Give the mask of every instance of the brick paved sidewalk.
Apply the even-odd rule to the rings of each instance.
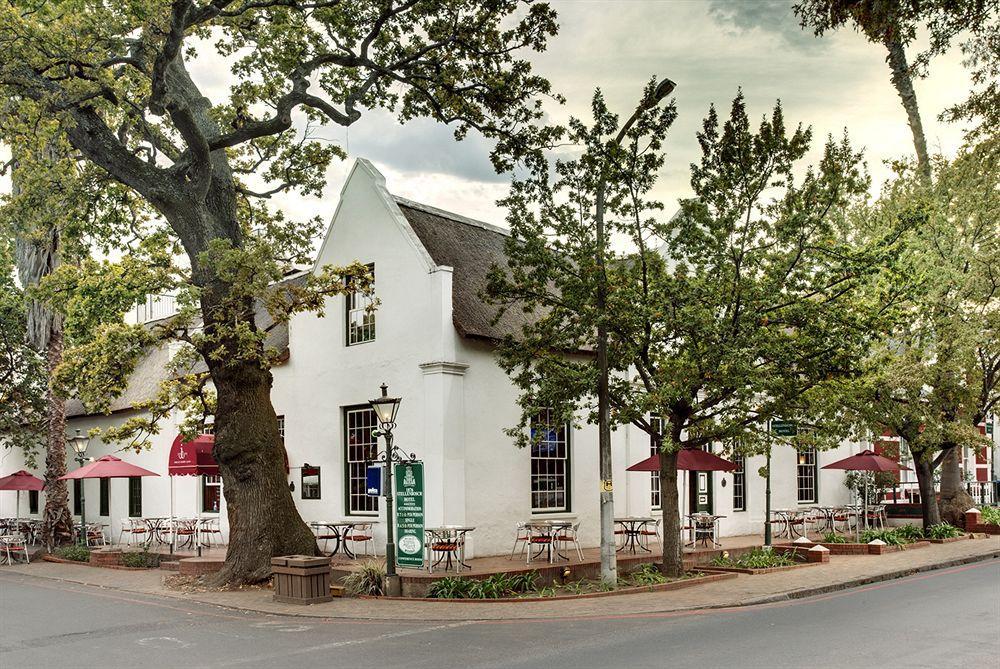
[[[264,613],[313,617],[395,620],[488,620],[617,616],[737,606],[794,598],[906,575],[910,573],[992,558],[1000,558],[1000,537],[994,536],[877,556],[834,556],[829,563],[813,567],[753,576],[741,575],[737,578],[679,590],[588,599],[536,602],[505,603],[396,601],[361,599],[337,599],[328,603],[306,606],[274,603],[269,590],[186,593],[166,589],[161,582],[163,571],[122,571],[44,562],[0,568],[0,574],[16,573],[132,592],[158,595]]]

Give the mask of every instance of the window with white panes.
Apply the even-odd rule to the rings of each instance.
[[[803,449],[797,453],[797,499],[799,503],[817,503],[817,480],[818,476],[817,459],[817,453],[815,448]]]
[[[220,475],[202,475],[202,512],[209,513],[219,513],[221,504],[222,492],[222,480]]]
[[[345,408],[345,487],[346,495],[345,506],[348,514],[365,515],[375,515],[378,511],[378,497],[367,495],[367,466],[377,459],[378,451],[377,439],[372,435],[378,425],[374,410],[370,406]]]
[[[650,473],[650,501],[652,509],[661,509],[661,501],[660,476],[658,470]],[[664,431],[664,422],[661,416],[650,416],[650,425],[658,434],[662,435]],[[659,445],[659,440],[650,435],[650,454],[655,456],[660,454]]]
[[[348,293],[346,297],[346,342],[347,346],[373,341],[375,337],[375,312],[373,308],[374,300],[374,289],[375,265],[373,263],[366,265],[372,277],[372,289],[368,293],[359,291]]]
[[[733,475],[733,511],[746,511],[746,488],[745,465],[745,456],[741,455],[734,455],[731,460],[736,466],[732,473]]]
[[[539,412],[531,421],[531,500],[533,512],[545,512],[568,511],[570,507],[570,489],[569,482],[570,448],[569,437],[570,429],[568,423],[557,423],[552,409],[546,409]]]

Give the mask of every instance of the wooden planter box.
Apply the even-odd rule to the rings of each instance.
[[[296,604],[310,604],[331,601],[330,580],[331,568],[329,558],[298,555],[276,557],[271,559],[274,589],[273,601]]]

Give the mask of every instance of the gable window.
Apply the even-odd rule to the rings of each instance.
[[[77,516],[81,515],[81,502],[83,495],[82,479],[73,479],[73,514]]]
[[[799,503],[817,503],[817,453],[814,447],[797,452],[797,499]]]
[[[29,490],[29,514],[37,514],[39,510],[39,491],[35,490]]]
[[[128,511],[130,517],[142,517],[142,477],[130,477],[128,480]]]
[[[359,292],[348,293],[346,297],[346,342],[347,346],[373,341],[375,337],[375,313],[373,309],[374,297],[372,293]],[[374,290],[375,270],[374,262],[367,265],[372,279],[372,290]]]
[[[660,476],[658,470],[650,473],[650,501],[651,509],[661,509],[661,502]],[[664,422],[661,416],[650,416],[650,426],[661,436],[664,432]],[[659,455],[658,440],[651,435],[650,438],[650,456]]]
[[[213,476],[207,475],[202,475],[202,512],[209,513],[219,513],[221,504],[221,497],[222,481],[221,476],[217,475]]]
[[[377,419],[374,411],[370,406],[345,408],[344,412],[345,418],[345,490],[346,494],[345,507],[349,515],[375,515],[378,511],[378,497],[367,496],[367,466],[376,460],[378,451],[377,439],[371,434],[377,427]]]
[[[569,425],[565,423],[556,423],[554,413],[551,409],[544,409],[533,417],[530,425],[531,439],[531,503],[533,512],[549,512],[566,511],[570,510],[569,477]]]
[[[301,496],[303,500],[307,499],[316,500],[321,499],[320,476],[320,467],[314,466],[304,465],[301,470]]]
[[[103,517],[107,517],[111,514],[109,510],[110,504],[110,479],[106,478],[100,479],[99,499],[99,515]]]
[[[741,455],[734,455],[731,460],[736,466],[732,473],[733,475],[733,511],[746,511],[746,489],[745,466],[745,456]]]

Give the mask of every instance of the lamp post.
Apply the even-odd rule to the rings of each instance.
[[[399,596],[401,592],[401,584],[396,571],[393,498],[393,432],[397,412],[402,398],[388,397],[388,387],[384,382],[381,386],[381,396],[369,402],[379,422],[380,429],[378,434],[385,438],[385,453],[384,457],[385,469],[384,492],[386,503],[386,525],[387,529],[386,548],[386,591],[389,596]]]
[[[597,393],[598,397],[599,463],[601,482],[600,502],[601,540],[600,544],[601,566],[601,579],[604,583],[617,584],[616,550],[614,532],[613,474],[611,445],[608,344],[607,326],[602,318],[597,325],[597,359],[599,370]],[[605,268],[605,259],[607,240],[604,217],[605,213],[607,172],[605,161],[602,165],[595,198],[595,215],[597,250],[596,263],[598,270],[598,280],[596,302],[598,311],[603,314],[606,306],[608,290]],[[619,148],[628,131],[642,113],[654,107],[674,90],[676,84],[667,78],[657,85],[651,95],[644,97],[633,114],[623,125],[615,138],[608,143],[608,153]]]
[[[81,430],[76,430],[75,435],[67,438],[67,442],[76,455],[75,459],[81,467],[87,462],[85,456],[89,444],[90,436],[81,434]],[[80,533],[77,541],[86,546],[85,509],[84,485],[81,479],[80,490],[80,514],[81,518],[80,527]]]

